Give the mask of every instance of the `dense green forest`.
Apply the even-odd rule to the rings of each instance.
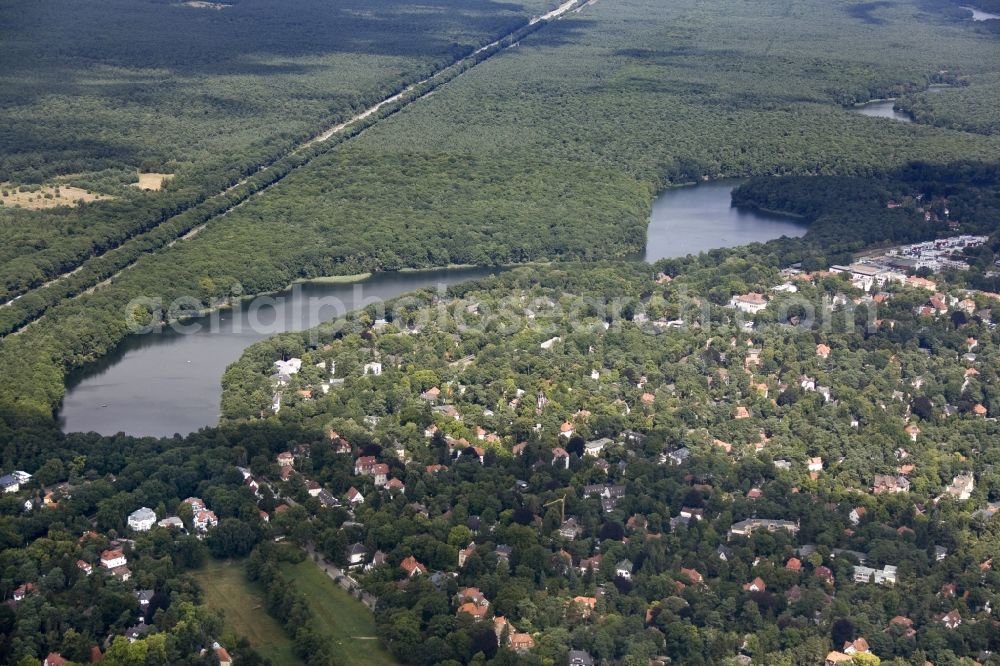
[[[401,81],[411,80],[526,22],[529,9],[521,4],[446,0],[419,6],[393,1],[332,3],[303,0],[281,3],[241,0],[220,11],[189,6],[182,2],[102,0],[98,2],[4,3],[0,20],[5,68],[0,77],[0,181],[38,182],[53,175],[91,172],[114,167],[171,173],[226,154],[235,165],[271,142],[303,137],[390,94]]]
[[[389,307],[387,324],[374,326],[375,309],[362,313],[346,328],[286,334],[253,346],[227,374],[224,404],[230,423],[182,438],[144,439],[60,433],[50,420],[0,434],[4,466],[34,472],[32,480],[0,501],[0,587],[5,595],[32,584],[23,600],[0,606],[0,659],[28,666],[52,651],[83,662],[108,634],[104,660],[111,665],[212,664],[197,648],[220,639],[242,664],[266,664],[244,638],[224,631],[190,573],[210,558],[248,558],[247,581],[266,591],[264,608],[286,626],[300,656],[315,664],[332,664],[330,647],[302,595],[290,586],[281,568],[311,547],[326,561],[347,568],[352,546],[361,546],[365,565],[381,554],[380,564],[351,573],[376,602],[379,641],[406,664],[564,664],[571,648],[608,663],[639,666],[660,655],[677,664],[815,665],[848,642],[865,640],[855,664],[995,664],[1000,581],[990,559],[1000,547],[997,519],[984,511],[1000,502],[997,364],[996,297],[976,293],[970,317],[916,314],[931,292],[891,284],[879,291],[878,324],[837,314],[832,323],[788,325],[794,306],[842,295],[863,309],[874,299],[837,275],[781,276],[768,248],[759,245],[657,263],[558,264],[520,269],[452,287],[444,301],[425,291]],[[219,519],[204,539],[163,528],[134,534],[125,519],[138,506],[175,516],[193,533],[188,497],[201,497]],[[748,331],[724,305],[732,293],[764,292],[774,300]],[[132,580],[80,570],[122,538]],[[302,358],[277,416],[269,410],[275,359]],[[732,526],[752,517],[791,521],[797,530],[729,535]],[[791,188],[784,207],[804,210],[848,184],[832,181],[820,197],[809,188]],[[897,566],[895,586],[856,580],[854,567],[862,561],[869,567]],[[394,489],[356,471],[363,456],[373,456],[405,489]],[[946,297],[967,298],[964,274],[934,276]],[[908,492],[874,494],[876,475],[906,476]],[[947,486],[964,473],[976,480],[968,499],[951,498]],[[131,644],[121,636],[142,614],[153,633]],[[460,610],[470,593],[487,599],[484,621]],[[411,577],[400,566],[411,557],[426,570]],[[790,278],[800,287],[796,295],[771,290]],[[601,501],[604,485],[622,489],[616,502]],[[745,190],[746,200],[765,201],[763,185]],[[133,589],[152,592],[149,606],[140,607]],[[954,629],[940,620],[953,611],[964,621]],[[375,358],[384,365],[378,376],[362,369]],[[685,325],[661,329],[656,322],[678,317]],[[352,487],[364,493],[364,503],[347,502]]]
[[[1000,94],[1000,75],[977,77],[975,83],[954,87],[936,88],[926,91],[906,95],[897,102],[898,106],[912,115],[917,122],[943,127],[991,135],[1000,133],[1000,120],[997,116],[995,102]]]
[[[46,412],[60,399],[64,371],[106,351],[125,335],[124,306],[138,295],[169,299],[182,293],[208,302],[226,297],[238,283],[245,293],[278,288],[299,277],[450,263],[504,263],[551,257],[588,258],[627,256],[642,248],[649,200],[662,185],[724,175],[787,174],[875,174],[914,160],[995,159],[999,147],[994,137],[861,117],[841,105],[912,90],[959,75],[971,79],[997,71],[996,36],[949,12],[947,3],[879,5],[866,19],[844,3],[811,3],[793,8],[776,3],[671,4],[626,1],[593,4],[522,39],[518,45],[470,70],[437,91],[296,170],[271,189],[224,216],[213,220],[195,237],[165,248],[168,232],[133,245],[120,255],[5,309],[6,331],[48,312],[19,336],[4,338],[0,352],[11,375],[22,378],[5,391],[6,398]],[[142,257],[107,288],[63,302],[130,264],[136,256]],[[195,224],[187,218],[170,228],[184,230]],[[830,55],[818,60],[817,47]]]
[[[0,8],[0,37],[5,68],[0,77],[0,182],[5,190],[43,182],[70,185],[115,196],[115,201],[68,208],[0,211],[0,299],[8,300],[159,224],[274,161],[297,144],[459,59],[482,45],[527,23],[529,14],[542,11],[545,5],[444,2],[416,7],[396,1],[359,6],[301,1],[285,3],[246,1],[218,10],[161,2],[124,3],[106,0],[94,3],[34,3],[24,12],[13,1]],[[166,192],[145,195],[128,186],[136,181],[136,170],[174,174]]]
[[[836,323],[789,326],[782,307],[767,307],[749,333],[723,308],[706,311],[684,300],[706,297],[717,305],[746,290],[768,293],[785,278],[746,249],[645,265],[560,266],[517,270],[451,289],[452,301],[440,304],[427,293],[388,309],[390,324],[372,329],[374,310],[345,329],[283,335],[253,347],[227,374],[225,403],[231,417],[335,432],[298,470],[340,498],[359,488],[366,499],[343,525],[312,534],[329,559],[346,566],[352,542],[385,555],[388,563],[363,574],[364,587],[380,598],[376,615],[385,643],[407,664],[441,663],[443,654],[460,663],[565,663],[567,649],[585,650],[608,663],[641,664],[661,653],[677,664],[726,664],[742,653],[754,664],[817,664],[847,641],[864,638],[872,654],[853,663],[962,664],[995,662],[997,577],[990,560],[998,546],[997,522],[978,510],[999,500],[996,420],[977,417],[976,404],[993,413],[997,405],[995,297],[975,296],[975,317],[921,316],[914,312],[929,293],[890,285],[880,295],[877,327],[837,315]],[[866,296],[833,275],[797,281],[796,302],[820,302],[840,293],[850,303]],[[273,360],[302,357],[277,417],[269,412]],[[731,525],[750,517],[790,520],[797,531],[727,537]],[[406,488],[403,496],[356,472],[359,456],[376,456]],[[516,658],[489,618],[501,616],[534,639],[534,648]],[[478,623],[458,612],[463,589],[473,587],[490,601],[486,620]],[[859,558],[870,567],[897,566],[897,584],[884,586],[854,579]],[[957,474],[975,477],[973,497],[955,502],[943,490]],[[908,478],[905,493],[873,493],[876,475]],[[623,488],[624,497],[608,506],[589,494],[607,484]],[[398,565],[411,556],[427,567],[427,576],[408,577]],[[937,284],[946,295],[967,295],[957,274]],[[955,631],[942,626],[940,618],[954,610],[966,621]],[[567,516],[582,528],[573,539],[561,533]],[[367,374],[362,367],[376,358],[384,364],[382,375]],[[682,328],[657,328],[654,322],[681,317]],[[332,366],[341,382],[320,394]],[[582,597],[594,600],[593,612],[573,606]],[[679,464],[667,456],[683,449],[691,456]],[[584,455],[584,446],[603,438],[596,454]],[[658,268],[674,276],[669,283],[653,278]],[[435,571],[457,572],[458,577],[428,578]],[[974,361],[963,357],[976,339]],[[759,576],[762,589],[746,589]]]
[[[941,166],[924,163],[914,163],[876,178],[844,177],[816,177],[752,178],[733,192],[733,205],[784,212],[802,217],[810,226],[805,240],[775,241],[772,245],[785,248],[780,258],[781,265],[800,262],[806,270],[823,269],[834,263],[850,263],[853,254],[871,245],[904,244],[955,233],[959,228],[964,233],[991,236],[990,248],[1000,249],[1000,233],[997,222],[1000,211],[1000,168],[997,164],[963,163]],[[988,263],[975,266],[966,278],[984,286],[993,267]],[[951,227],[941,221],[945,207],[959,225]],[[933,205],[914,200],[914,193],[922,193]],[[909,201],[908,206],[887,207],[889,201]],[[925,207],[941,217],[924,220]]]
[[[323,434],[275,427],[230,429],[207,432],[181,440],[106,438],[80,435],[64,438],[51,426],[22,431],[42,446],[17,453],[18,464],[36,471],[30,486],[17,496],[5,495],[0,503],[0,590],[6,603],[0,606],[0,662],[38,665],[47,653],[56,652],[76,663],[90,663],[94,646],[104,652],[103,663],[119,666],[146,664],[183,664],[211,666],[219,660],[199,652],[219,639],[239,655],[239,663],[251,666],[264,663],[244,639],[223,632],[223,619],[202,606],[203,596],[196,582],[186,574],[212,557],[223,558],[247,555],[262,539],[289,529],[279,516],[271,527],[261,521],[256,499],[246,487],[236,466],[252,459],[268,460],[291,440],[318,441]],[[316,635],[311,617],[284,589],[275,606],[297,624],[299,648],[322,663],[329,663],[323,640]],[[125,517],[140,505],[150,506],[161,515],[176,511],[185,521],[190,534],[158,529],[146,534],[129,534]],[[194,495],[205,499],[220,521],[208,539],[199,539],[192,528],[192,510],[181,501]],[[101,552],[115,547],[124,549],[132,578],[122,582],[100,568]],[[131,643],[123,634],[143,620],[155,629],[151,637]],[[29,582],[33,587],[23,599],[12,603],[13,591]],[[149,590],[148,604],[140,605],[136,590]],[[39,510],[25,512],[22,505],[29,497]],[[79,561],[94,566],[91,574],[80,568]]]
[[[972,23],[962,1],[596,0],[552,23],[524,26],[551,3],[270,0],[39,2],[0,3],[0,185],[58,183],[112,195],[109,201],[46,210],[0,209],[0,302],[0,345],[0,459],[4,472],[29,471],[0,501],[0,663],[37,666],[52,652],[79,664],[101,653],[108,666],[216,666],[218,640],[241,666],[270,664],[207,603],[195,572],[211,559],[239,565],[303,663],[334,666],[338,647],[287,567],[316,564],[373,606],[379,644],[402,664],[563,666],[574,649],[605,666],[692,665],[814,666],[835,654],[861,665],[995,666],[1000,658],[1000,427],[1000,270],[999,21]],[[353,315],[347,325],[278,336],[250,348],[223,378],[223,423],[183,437],[157,439],[60,432],[54,419],[67,373],[112,350],[137,322],[172,318],[310,277],[458,263],[507,264],[553,259],[450,288],[445,298],[424,291]],[[733,205],[796,214],[809,228],[805,236],[647,264],[625,260],[642,251],[650,202],[660,188],[722,177],[745,177]],[[873,247],[978,233],[989,240],[961,255],[969,270],[910,271],[915,280],[862,290],[827,269]],[[307,137],[437,71],[444,74],[326,144],[301,145]],[[891,97],[917,121],[911,125],[859,115],[852,104]],[[132,188],[139,170],[176,174],[159,193]],[[768,307],[742,318],[727,304],[745,294],[764,294]],[[133,530],[129,516],[143,506],[175,526]],[[161,312],[137,297],[168,303],[192,296],[185,310]],[[275,379],[275,362],[301,358],[301,371]],[[476,48],[510,32],[512,43],[469,57]],[[739,529],[750,519],[779,521],[746,537]],[[129,568],[103,565],[118,550]]]

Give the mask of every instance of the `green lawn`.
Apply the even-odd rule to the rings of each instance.
[[[227,630],[246,638],[259,653],[277,666],[293,665],[301,666],[303,662],[294,654],[292,644],[282,626],[267,613],[264,607],[263,591],[260,586],[245,580],[243,560],[221,562],[212,560],[202,569],[191,572],[204,591],[206,605],[212,609],[223,613]]]
[[[332,640],[334,662],[340,664],[366,666],[384,666],[398,663],[385,651],[375,638],[374,618],[367,608],[341,588],[309,559],[297,564],[281,564],[282,572],[298,591],[304,594],[316,618]]]

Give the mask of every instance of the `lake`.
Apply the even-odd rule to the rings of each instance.
[[[281,332],[310,328],[377,299],[389,299],[419,288],[445,285],[494,274],[497,268],[463,268],[378,274],[355,284],[304,283],[264,301],[265,307],[260,307],[261,299],[241,303],[237,309],[217,312],[191,322],[191,331],[183,333],[172,330],[128,337],[114,352],[70,376],[59,417],[65,432],[93,431],[110,436],[119,432],[140,436],[165,436],[186,434],[217,423],[220,413],[221,379],[227,366],[238,359],[247,346]],[[730,180],[667,190],[653,202],[645,260],[650,261],[788,236],[802,236],[806,227],[788,218],[732,208],[730,194],[739,181]]]
[[[731,192],[742,180],[721,180],[689,187],[673,188],[662,193],[654,202],[649,226],[645,259],[650,263],[662,258],[683,256],[723,247],[732,247],[771,240],[782,236],[797,237],[805,234],[806,226],[793,218],[746,209],[736,209],[731,204]]]
[[[132,435],[168,436],[177,433],[186,434],[217,423],[220,412],[221,379],[227,366],[238,359],[246,347],[283,331],[304,330],[363,306],[375,299],[389,299],[422,287],[451,284],[492,274],[497,269],[476,267],[377,274],[354,284],[316,282],[300,284],[269,299],[242,302],[238,309],[219,311],[192,321],[188,333],[166,328],[161,332],[129,336],[115,351],[71,375],[59,415],[63,431],[93,431],[107,435],[123,432]]]
[[[907,123],[913,122],[913,119],[908,114],[894,110],[894,100],[880,100],[860,105],[854,108],[855,112],[865,116],[890,119]]]

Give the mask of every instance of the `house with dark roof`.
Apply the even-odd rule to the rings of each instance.
[[[904,476],[883,475],[879,474],[874,476],[873,489],[873,493],[877,495],[889,493],[890,494],[910,491],[911,484],[909,480]]]
[[[349,566],[353,567],[358,566],[364,563],[366,552],[364,545],[357,541],[346,549],[346,558]]]
[[[371,561],[365,565],[365,571],[370,571],[376,568],[385,564],[387,560],[385,553],[378,549],[373,556]]]
[[[17,492],[20,488],[20,481],[14,476],[9,474],[0,477],[0,489],[2,489],[3,493],[12,493]]]
[[[952,630],[957,629],[962,623],[962,619],[959,610],[955,609],[939,617],[939,620],[947,629]]]
[[[129,643],[133,643],[146,637],[151,631],[151,626],[141,623],[129,628],[124,632],[124,636],[128,639]]]
[[[580,560],[579,567],[581,574],[586,573],[590,569],[594,570],[595,572],[600,570],[603,560],[603,556],[601,553],[589,558],[584,558]]]
[[[562,523],[559,529],[559,535],[566,539],[573,540],[582,534],[583,530],[578,524],[576,519],[574,517],[570,517]]]

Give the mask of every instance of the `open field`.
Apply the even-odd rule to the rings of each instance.
[[[388,666],[397,662],[380,645],[375,637],[375,623],[371,612],[362,604],[337,585],[314,563],[308,559],[296,564],[282,564],[281,571],[306,598],[315,617],[331,639],[335,663],[356,666]]]
[[[173,179],[176,175],[165,173],[138,173],[139,181],[134,185],[142,190],[155,191],[162,189],[165,181]]]
[[[291,641],[280,624],[267,613],[263,606],[263,594],[257,585],[247,581],[244,574],[242,561],[221,561],[211,560],[207,565],[192,574],[204,591],[206,606],[224,614],[226,629],[246,638],[261,655],[272,660],[275,665],[297,665],[302,663],[294,653]]]
[[[109,199],[110,197],[71,186],[59,186],[45,185],[31,191],[21,191],[4,184],[1,186],[0,199],[4,206],[19,207],[28,210],[38,210],[57,207],[72,206],[102,200]]]

